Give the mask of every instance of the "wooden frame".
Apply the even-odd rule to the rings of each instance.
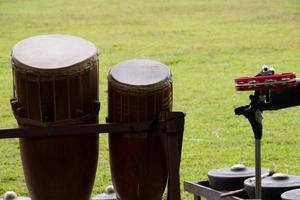
[[[208,200],[260,200],[258,199],[249,199],[247,198],[245,193],[241,193],[243,194],[239,195],[243,197],[231,196],[223,197],[219,196],[223,193],[221,191],[215,190],[210,187],[209,186],[209,182],[207,181],[194,182],[184,181],[184,190],[193,194],[194,196],[194,200],[201,200],[201,197],[203,197],[207,199]]]
[[[166,144],[166,150],[167,166],[169,174],[168,181],[168,200],[180,200],[180,186],[179,173],[181,152],[184,126],[184,120],[185,114],[181,112],[173,112],[165,111],[161,113],[161,117],[159,120],[137,123],[117,123],[95,124],[72,125],[44,127],[30,127],[14,128],[0,129],[0,139],[15,138],[31,138],[44,137],[74,136],[84,134],[101,134],[105,133],[118,134],[129,132],[134,134],[138,134],[141,132],[147,132],[151,128],[155,127],[155,130],[160,130],[165,133],[167,138]]]

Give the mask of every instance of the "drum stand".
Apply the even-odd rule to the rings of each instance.
[[[138,134],[142,132],[147,132],[150,128],[155,131],[160,129],[166,136],[166,150],[165,152],[167,160],[168,176],[167,200],[180,200],[180,178],[179,173],[182,145],[184,126],[184,120],[185,114],[181,112],[175,112],[163,111],[160,115],[160,119],[152,121],[137,123],[117,123],[95,124],[72,125],[66,126],[55,126],[42,128],[38,127],[15,128],[9,129],[0,129],[0,139],[15,138],[27,138],[48,137],[71,136],[86,134],[101,134],[105,133],[116,134],[120,134],[128,132],[132,132],[134,134]],[[21,200],[29,199],[27,198],[18,198]]]
[[[235,109],[235,114],[238,115],[244,115],[248,120],[252,128],[254,134],[255,140],[255,193],[255,198],[257,199],[261,199],[262,195],[261,182],[261,147],[262,129],[263,131],[262,122],[262,114],[261,107],[265,102],[268,99],[269,91],[255,91],[254,95],[250,95],[249,99],[250,97],[251,102],[249,105],[240,107]]]

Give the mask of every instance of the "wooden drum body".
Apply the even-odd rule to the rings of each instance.
[[[12,64],[14,83],[14,97],[11,101],[12,108],[19,125],[23,127],[30,126],[51,126],[72,124],[93,123],[97,123],[100,106],[98,99],[98,50],[92,43],[77,37],[65,35],[42,35],[26,39],[16,44],[12,51]],[[89,200],[91,194],[97,166],[98,154],[98,135],[67,136],[40,138],[28,138],[20,139],[20,148],[26,182],[31,196],[33,200],[64,200],[68,199],[77,200]]]
[[[140,122],[154,119],[161,110],[167,109],[172,110],[172,87],[171,74],[168,68],[163,64],[159,62],[150,60],[129,60],[117,65],[110,70],[108,77],[108,122]],[[167,171],[165,153],[165,135],[158,131],[153,134],[150,142],[147,138],[146,133],[136,135],[128,133],[120,135],[109,134],[109,144],[111,171],[113,184],[116,190],[118,198],[122,200],[157,200],[161,199],[166,185],[167,175]]]

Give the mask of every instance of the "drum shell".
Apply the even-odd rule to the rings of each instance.
[[[11,102],[13,111],[20,127],[37,126],[51,126],[73,124],[98,123],[98,114],[100,106],[98,100],[98,53],[79,64],[55,70],[47,70],[32,68],[19,62],[12,54],[12,64],[14,84],[14,98]],[[63,200],[67,199],[80,200],[89,200],[91,194],[97,167],[98,153],[98,134],[90,135],[38,138],[26,138],[20,139],[20,148],[23,167],[26,183],[33,200]]]
[[[27,66],[27,68],[12,57],[13,89],[14,98],[11,102],[15,117],[20,125],[45,126],[50,126],[66,124],[79,124],[89,120],[97,118],[100,106],[98,99],[98,55],[95,55],[84,62],[73,66],[56,70],[40,70]]]
[[[92,190],[97,169],[98,153],[98,135],[90,135],[88,136],[62,137],[40,138],[26,138],[20,139],[20,149],[24,173],[27,186],[32,200],[51,200],[55,199],[60,200],[70,199],[79,200],[89,200]]]
[[[147,144],[146,133],[136,134],[127,133],[120,135],[109,134],[109,146],[111,171],[113,184],[116,190],[118,197],[123,200],[134,200],[139,199],[154,200],[161,199],[166,185],[167,175],[167,171],[165,153],[165,136],[160,131],[156,131],[151,140],[150,149],[145,155],[145,147]],[[171,77],[156,84],[144,86],[135,86],[123,84],[115,80],[108,74],[108,116],[107,120],[110,122],[140,122],[154,119],[159,112],[164,109],[172,110],[172,84]]]

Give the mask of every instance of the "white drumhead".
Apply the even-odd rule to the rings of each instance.
[[[13,47],[12,54],[12,58],[18,62],[24,65],[32,68],[43,69],[49,69],[47,70],[69,67],[84,61],[97,54],[98,51],[95,45],[88,41],[81,38],[69,35],[56,35],[40,35],[25,39],[19,42]]]
[[[125,61],[114,66],[110,71],[110,76],[115,80],[123,84],[137,86],[143,86],[156,84],[170,78],[171,74],[169,68],[165,65],[164,64],[157,61],[145,59],[133,59],[135,60],[131,60]]]

